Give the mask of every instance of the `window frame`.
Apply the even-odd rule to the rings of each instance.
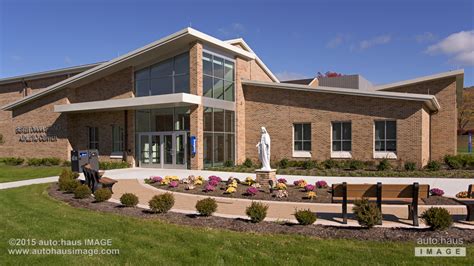
[[[348,159],[352,158],[352,121],[332,121],[331,124],[331,143],[330,141],[331,149],[331,158],[339,158]],[[343,126],[346,122],[350,124],[351,131],[351,135],[349,140],[343,138]],[[335,124],[340,124],[341,128],[341,139],[339,140],[334,140],[333,130]],[[334,151],[333,148],[333,141],[337,141],[341,143],[341,151]],[[342,150],[343,148],[343,142],[346,141],[350,141],[351,145],[351,147],[350,151],[346,151]]]
[[[236,60],[214,52],[204,49],[203,48],[202,54],[204,59],[204,53],[208,54],[210,55],[211,69],[212,75],[206,74],[203,69],[202,73],[203,81],[204,86],[204,80],[207,76],[211,81],[212,86],[210,96],[205,95],[206,91],[203,85],[203,97],[207,97],[209,98],[228,101],[235,102],[236,98],[235,79],[236,81]],[[222,60],[223,66],[223,73],[222,77],[218,77],[214,75],[214,57],[217,57]],[[229,80],[225,78],[225,67],[227,62],[231,62],[233,65],[233,80]],[[222,82],[222,99],[216,98],[214,95],[214,85],[217,82],[215,81]],[[232,100],[226,99],[226,93],[225,89],[227,84],[229,84],[233,87]],[[203,65],[204,67],[204,62]]]
[[[312,123],[310,122],[298,122],[292,124],[292,157],[306,158],[310,158],[311,157],[312,149]],[[302,125],[302,139],[300,140],[295,140],[295,126],[297,125]],[[310,133],[309,140],[308,139],[304,139],[304,127],[305,125],[309,125],[310,129]],[[295,150],[295,142],[298,142],[296,141],[301,142],[302,146],[302,150]],[[304,143],[309,141],[310,145],[310,150],[304,150]]]
[[[122,155],[124,151],[124,144],[125,132],[123,127],[119,125],[114,125],[116,124],[112,125],[112,147],[111,152],[112,150],[112,155]],[[118,135],[119,139],[118,140],[114,139],[116,138],[115,133],[116,130],[118,130]],[[119,147],[117,151],[116,149],[116,144],[118,148]]]
[[[99,131],[99,127],[88,127],[88,149],[93,150],[91,149],[96,149],[99,151]],[[94,140],[92,140],[91,135],[93,135],[94,135]],[[94,133],[92,134],[92,130]]]
[[[207,123],[206,122],[204,116],[205,110],[210,110],[211,115],[208,117],[211,119],[210,124],[210,130],[206,130],[203,125],[203,137],[205,135],[211,138],[211,154],[212,158],[207,158],[209,162],[204,161],[203,157],[203,163],[205,167],[210,167],[221,166],[228,159],[232,160],[235,164],[236,152],[236,142],[237,144],[235,128],[236,118],[235,111],[228,110],[217,108],[207,107],[203,109],[203,124]],[[217,156],[215,152],[216,148],[215,146],[217,142],[216,140],[217,136],[224,136],[224,147],[223,151],[224,157],[224,162],[217,162]],[[222,115],[223,131],[216,131],[214,126],[215,116],[215,109],[219,110],[218,112],[222,111]],[[226,117],[228,112],[232,112],[232,116],[231,123],[234,125],[230,125],[231,129],[227,128]],[[228,138],[232,138],[233,147],[229,147],[226,141]],[[227,154],[231,156],[231,158],[226,158]],[[210,148],[208,146],[204,153]]]
[[[397,130],[398,126],[397,125],[397,120],[392,120],[386,119],[384,120],[374,120],[373,127],[373,149],[374,159],[397,159],[397,143],[398,145],[397,136],[398,138]],[[376,131],[376,123],[378,122],[383,122],[384,124],[384,134],[385,138],[377,140]],[[395,124],[395,139],[388,139],[387,136],[387,122],[394,122]],[[395,143],[395,151],[387,151],[387,141],[394,141]],[[383,141],[385,145],[384,146],[384,150],[378,151],[376,149],[376,141]]]

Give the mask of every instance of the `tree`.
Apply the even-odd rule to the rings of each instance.
[[[318,80],[320,78],[328,77],[329,78],[334,77],[338,77],[343,76],[343,74],[336,72],[327,71],[327,72],[323,74],[324,73],[319,72],[318,71],[317,76]]]
[[[465,88],[463,91],[463,99],[461,104],[458,108],[458,130],[462,132],[466,130],[473,129],[474,129],[474,87],[469,87],[471,88]]]

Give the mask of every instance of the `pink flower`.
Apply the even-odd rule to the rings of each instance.
[[[310,184],[308,184],[304,187],[305,191],[313,191],[315,188],[315,186]]]
[[[151,183],[160,183],[162,181],[162,177],[158,176],[151,176],[153,177],[149,177],[151,178],[149,179]]]
[[[286,184],[287,182],[288,181],[284,178],[281,178],[277,180],[278,183],[282,183]]]
[[[178,187],[179,184],[178,181],[172,181],[169,183],[169,187],[174,188]]]
[[[444,195],[444,191],[442,189],[436,188],[434,188],[430,190],[430,194],[433,196],[442,196]]]
[[[210,192],[215,190],[215,187],[209,184],[205,186],[204,191],[206,192]]]
[[[327,188],[328,186],[327,182],[322,180],[321,181],[317,181],[316,183],[316,187],[321,188]]]
[[[214,175],[210,176],[208,178],[209,182],[210,181],[214,180],[218,182],[220,182],[223,180],[219,177]]]
[[[219,184],[219,181],[218,181],[214,179],[213,179],[209,181],[208,184],[215,187],[216,186]]]
[[[246,192],[248,195],[253,196],[257,194],[258,193],[258,189],[254,187],[249,187]]]

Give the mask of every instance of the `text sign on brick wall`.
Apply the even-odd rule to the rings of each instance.
[[[19,141],[28,143],[29,142],[57,142],[57,133],[60,127],[56,126],[22,126],[20,127],[16,127],[15,134],[19,135]]]

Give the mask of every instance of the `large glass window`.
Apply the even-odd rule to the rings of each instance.
[[[235,142],[235,134],[234,117],[235,115],[233,111],[224,110],[215,108],[205,108],[204,113],[204,139],[203,143],[204,153],[204,163],[206,167],[218,166],[227,161],[231,161],[234,162]]]
[[[137,97],[142,96],[158,95],[176,93],[189,93],[189,53],[184,53],[168,59],[135,72],[135,94]]]
[[[294,151],[311,151],[311,124],[309,123],[297,123],[299,124],[294,124]]]
[[[113,125],[112,128],[112,152],[123,152],[124,150],[124,131],[123,127],[117,125]]]
[[[375,121],[375,151],[388,152],[396,152],[396,121]]]
[[[190,127],[190,109],[186,107],[177,107],[173,108],[167,108],[147,110],[136,110],[136,132],[154,132],[177,131],[189,131]]]
[[[99,150],[99,131],[98,127],[89,127],[88,129],[89,143],[88,148],[91,149],[95,149]]]
[[[333,122],[332,125],[332,151],[345,151],[350,152],[351,150],[351,122]]]
[[[234,72],[235,65],[233,61],[209,53],[203,52],[203,95],[206,97],[231,101],[234,101],[234,90],[235,70]]]

